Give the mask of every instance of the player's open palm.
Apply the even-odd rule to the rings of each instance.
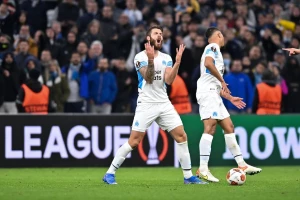
[[[178,49],[177,47],[176,50],[176,54],[177,52],[176,57],[176,63],[180,63],[181,61],[182,55],[185,49],[185,45],[181,44]]]
[[[150,42],[148,42],[145,44],[145,48],[148,59],[152,59],[153,61],[154,57],[154,46],[152,46],[151,47]]]
[[[242,101],[243,99],[244,98],[236,97],[232,97],[231,102],[231,103],[237,107],[237,108],[241,109],[245,108],[246,104],[246,103]]]

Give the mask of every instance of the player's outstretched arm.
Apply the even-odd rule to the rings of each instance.
[[[300,54],[300,49],[292,48],[283,48],[281,49],[289,52],[289,56]]]
[[[246,107],[246,103],[242,101],[243,99],[239,97],[234,97],[230,95],[230,94],[223,91],[221,91],[220,94],[222,97],[228,100],[234,105],[238,108],[241,109],[245,108]]]
[[[176,53],[176,61],[172,68],[168,67],[167,69],[166,67],[165,73],[165,77],[164,75],[165,82],[169,85],[171,85],[175,79],[177,74],[178,74],[179,67],[181,62],[182,55],[185,49],[185,45],[181,44],[179,48],[180,49],[176,48],[177,55]]]
[[[204,65],[210,72],[210,73],[220,81],[222,85],[222,90],[225,92],[230,94],[230,92],[228,88],[227,89],[227,84],[225,82],[223,78],[218,71],[214,63],[214,59],[212,57],[208,56],[206,57],[205,58]]]

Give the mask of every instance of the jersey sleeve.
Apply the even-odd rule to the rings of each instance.
[[[218,48],[214,45],[210,45],[212,46],[208,46],[205,51],[205,56],[203,57],[212,57],[215,61],[216,57],[217,53],[218,55]]]
[[[172,69],[173,65],[173,62],[171,56],[168,55],[166,65],[166,67],[171,67]]]
[[[143,67],[147,66],[148,64],[148,58],[146,57],[144,57],[140,55],[136,55],[134,59],[134,64],[136,71],[137,71]]]

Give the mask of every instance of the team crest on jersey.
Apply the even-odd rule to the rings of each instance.
[[[140,62],[138,60],[136,63],[136,67],[139,68],[140,66]]]
[[[212,46],[211,49],[213,52],[216,52],[216,47]]]

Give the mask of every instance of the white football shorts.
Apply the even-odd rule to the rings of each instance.
[[[221,97],[218,93],[214,92],[200,92],[202,93],[197,93],[197,99],[199,106],[199,111],[201,119],[202,120],[211,118],[213,119],[222,120],[229,117],[230,115],[227,110],[223,103],[223,101]]]
[[[169,132],[175,128],[179,126],[183,125],[180,117],[171,102],[165,102],[167,103],[147,104],[139,104],[138,102],[136,109],[134,118],[132,126],[132,130],[140,132],[145,132],[151,125],[154,121],[160,126],[160,128]]]

